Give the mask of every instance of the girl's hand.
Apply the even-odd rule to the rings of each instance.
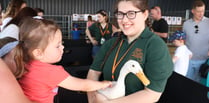
[[[104,88],[111,87],[112,86],[112,82],[110,81],[102,81],[103,85],[104,86],[100,89],[106,89]]]

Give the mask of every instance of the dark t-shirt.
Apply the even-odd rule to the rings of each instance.
[[[96,23],[92,24],[89,28],[90,32],[93,37],[95,37],[95,38],[98,42],[99,44],[102,37],[103,38],[105,39],[105,41],[111,38],[112,36],[113,31],[112,28],[112,24],[108,23],[105,28],[100,29],[102,28],[101,27],[100,23]],[[102,35],[102,32],[106,34]],[[100,43],[99,45],[101,45]]]
[[[168,33],[168,25],[166,21],[162,18],[160,20],[156,21],[154,21],[152,25],[152,29],[156,32],[164,33]],[[167,38],[161,38],[165,41],[167,41]]]

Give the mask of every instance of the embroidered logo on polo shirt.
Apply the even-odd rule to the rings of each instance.
[[[139,63],[141,64],[143,59],[143,54],[142,49],[138,48],[136,48],[132,53],[132,55],[131,56],[136,58]]]

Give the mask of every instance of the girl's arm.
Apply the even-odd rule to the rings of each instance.
[[[71,90],[80,91],[93,91],[106,88],[107,87],[111,85],[111,82],[109,81],[101,81],[103,82],[87,79],[83,79],[75,77],[74,77],[70,75],[69,77],[68,77],[60,83],[59,82],[58,86]]]

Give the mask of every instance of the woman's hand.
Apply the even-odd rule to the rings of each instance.
[[[92,40],[91,41],[93,45],[98,45],[98,42],[94,39]]]
[[[108,103],[108,99],[103,95],[97,92],[95,92],[95,96],[94,103]]]

